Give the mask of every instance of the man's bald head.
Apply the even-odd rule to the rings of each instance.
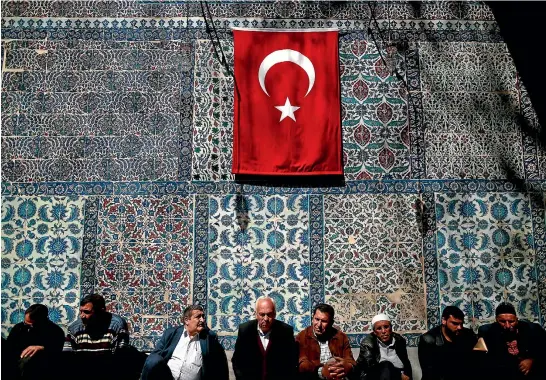
[[[255,305],[255,309],[257,310],[260,304],[264,302],[269,303],[271,303],[270,304],[276,312],[276,306],[274,301],[272,298],[265,296],[260,296],[257,300]]]
[[[273,299],[266,297],[259,297],[256,303],[256,316],[260,330],[264,333],[268,333],[270,331],[272,324],[275,319],[276,315],[276,308]]]

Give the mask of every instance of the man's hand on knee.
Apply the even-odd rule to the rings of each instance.
[[[21,354],[21,358],[28,358],[32,357],[38,352],[44,350],[44,346],[28,346]]]

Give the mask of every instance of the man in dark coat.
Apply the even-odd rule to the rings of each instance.
[[[54,378],[59,376],[55,374],[55,370],[59,370],[57,366],[60,355],[62,353],[64,342],[64,333],[62,329],[48,319],[48,308],[41,304],[33,304],[25,312],[24,321],[15,325],[10,332],[6,344],[7,351],[6,362],[2,360],[2,367],[6,366],[7,371],[13,378],[20,379]]]
[[[514,306],[508,303],[500,303],[496,309],[496,322],[479,327],[478,335],[484,339],[487,349],[486,362],[483,372],[486,377],[498,380],[507,379],[515,380],[522,379],[546,379],[546,351],[545,347],[546,333],[539,324],[518,320]]]
[[[463,327],[464,319],[464,313],[457,306],[447,306],[442,313],[442,324],[432,329],[420,337],[418,347],[418,352],[420,364],[422,371],[422,380],[446,380],[467,379],[477,373],[473,362],[473,349],[477,342],[477,338],[473,331]]]
[[[154,350],[146,359],[140,380],[170,380],[179,378],[197,380],[228,380],[229,376],[227,360],[225,352],[214,332],[206,328],[204,309],[198,305],[190,305],[184,311],[184,325],[167,329]]]
[[[260,297],[256,304],[256,319],[240,324],[232,361],[233,367],[237,380],[288,380],[293,379],[297,376],[298,356],[293,330],[291,326],[276,319],[276,311],[274,301],[267,297]]]
[[[406,341],[402,336],[392,331],[392,327],[389,316],[383,314],[378,314],[372,320],[372,326],[373,332],[361,342],[359,356],[357,360],[357,374],[359,374],[361,380],[411,380],[412,376],[412,368],[408,356],[406,348]]]

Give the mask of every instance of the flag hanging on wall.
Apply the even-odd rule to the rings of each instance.
[[[237,174],[278,175],[342,175],[340,95],[338,56],[338,30],[321,29],[301,30],[234,29],[234,75],[235,79],[233,160],[232,173]]]

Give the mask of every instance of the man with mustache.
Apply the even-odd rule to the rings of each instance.
[[[525,379],[546,379],[546,351],[545,347],[546,333],[539,324],[518,320],[514,306],[505,302],[499,304],[495,311],[496,319],[494,323],[485,325],[479,328],[478,336],[483,337],[488,350],[484,373],[488,378],[512,380]]]
[[[80,303],[80,319],[71,324],[68,328],[69,333],[67,339],[71,349],[77,352],[93,354],[113,354],[120,348],[129,344],[129,335],[127,322],[120,316],[106,311],[106,305],[104,297],[98,294],[92,294],[83,298]]]
[[[308,327],[297,335],[296,340],[299,350],[299,371],[302,376],[307,379],[345,379],[351,375],[356,364],[353,357],[348,337],[341,331],[333,327],[334,319],[334,311],[333,307],[327,304],[319,304],[313,309],[312,325]]]
[[[464,313],[457,306],[447,306],[442,313],[442,321],[440,326],[435,327],[420,337],[418,347],[419,360],[422,371],[422,380],[452,380],[468,378],[476,373],[472,360],[473,349],[477,342],[477,338],[472,330],[463,327],[464,319]]]
[[[371,321],[373,332],[361,342],[359,356],[357,360],[357,371],[360,375],[360,380],[410,380],[412,376],[412,369],[408,357],[405,339],[400,335],[393,332],[390,318],[384,314],[377,314]]]
[[[104,297],[98,294],[91,294],[83,298],[80,303],[80,318],[68,327],[68,334],[65,344],[65,351],[72,351],[72,355],[69,359],[65,360],[71,368],[67,373],[77,372],[80,378],[93,379],[100,377],[104,379],[123,379],[131,376],[131,367],[129,363],[136,357],[135,349],[129,346],[129,332],[126,320],[120,316],[106,311],[106,303]],[[86,371],[80,371],[85,367]]]
[[[294,379],[297,375],[298,357],[293,328],[289,325],[276,319],[276,308],[273,299],[266,297],[260,297],[256,303],[256,319],[247,322],[240,325],[232,359],[233,368],[237,380],[287,380]]]
[[[154,350],[146,359],[140,380],[229,380],[229,375],[226,354],[218,339],[217,335],[206,327],[205,314],[203,308],[198,305],[190,305],[184,310],[182,326],[167,329]]]

